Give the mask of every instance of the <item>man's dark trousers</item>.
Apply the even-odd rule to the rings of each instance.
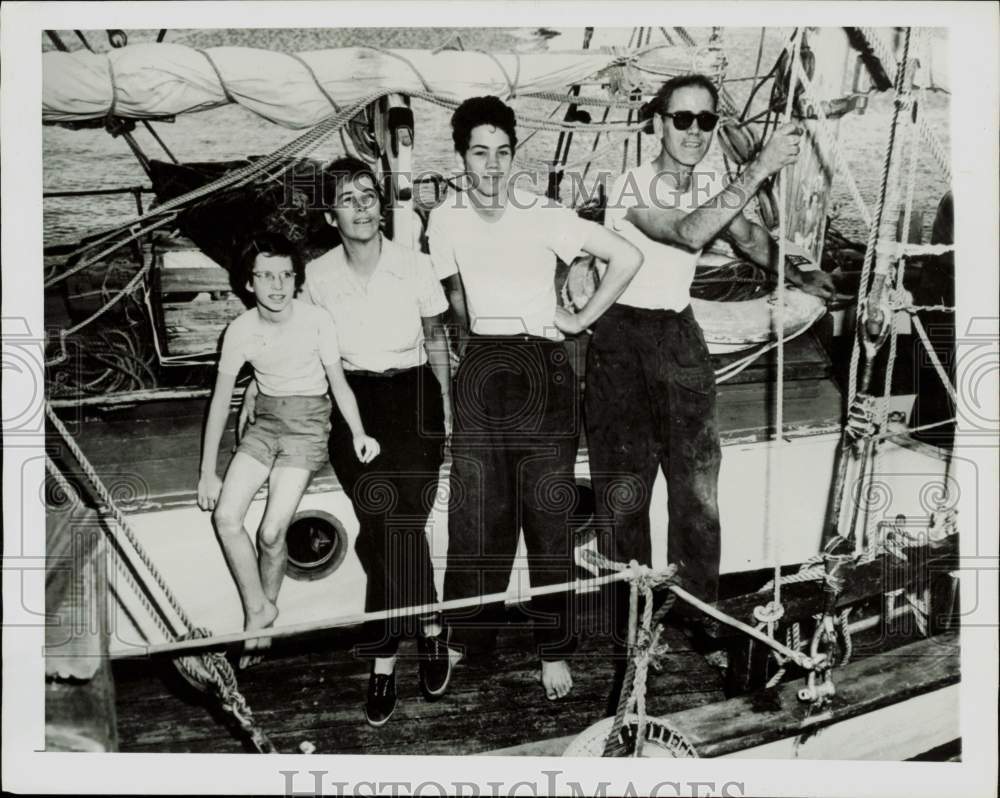
[[[677,565],[679,585],[707,602],[717,601],[720,551],[720,532],[717,499],[718,477],[721,454],[716,415],[715,378],[705,340],[690,306],[679,312],[643,309],[616,303],[595,325],[588,350],[586,399],[585,404],[589,459],[597,506],[596,526],[603,555],[625,564],[632,560],[661,569],[668,563],[651,563],[650,500],[658,469],[663,469],[668,489],[668,561]],[[611,591],[616,647],[620,652],[627,629],[628,587],[623,585]]]

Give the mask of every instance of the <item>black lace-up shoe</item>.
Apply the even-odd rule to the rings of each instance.
[[[370,678],[365,709],[366,720],[371,726],[380,727],[388,721],[395,709],[397,700],[395,673],[389,674],[381,674],[375,673],[373,668]]]
[[[417,643],[419,658],[419,678],[420,688],[428,700],[434,700],[443,696],[446,691],[451,675],[451,660],[449,656],[448,642],[450,637],[450,630],[446,630],[441,635],[429,637],[418,636]]]

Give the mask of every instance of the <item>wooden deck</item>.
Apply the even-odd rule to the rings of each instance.
[[[378,729],[367,726],[362,710],[368,683],[368,661],[355,659],[350,652],[351,634],[305,638],[275,648],[273,656],[239,676],[241,689],[259,722],[282,753],[296,753],[303,742],[311,742],[319,754],[457,755],[478,753],[576,733],[604,717],[612,679],[610,646],[605,636],[586,631],[573,662],[574,690],[561,702],[547,702],[537,682],[538,663],[529,629],[514,612],[491,657],[458,665],[445,698],[429,703],[419,694],[414,642],[404,641],[397,666],[398,706],[390,722]],[[209,714],[197,693],[173,673],[169,663],[118,661],[115,666],[120,751],[143,752],[240,752],[247,749]],[[651,714],[665,714],[722,700],[722,675],[693,650],[684,634],[671,628],[667,635],[673,650],[660,673],[650,673],[648,702]]]
[[[834,671],[836,693],[822,710],[817,711],[797,698],[802,679],[785,682],[770,692],[765,690],[679,711],[669,716],[670,725],[682,732],[702,757],[736,756],[741,758],[878,760],[895,761],[912,758],[935,761],[960,759],[958,688],[960,677],[960,649],[957,629],[926,639],[919,639],[863,656]],[[572,735],[494,752],[503,755],[559,756],[572,741]]]
[[[538,682],[532,635],[515,609],[492,657],[460,664],[444,699],[428,703],[418,692],[413,641],[403,642],[397,667],[399,703],[393,718],[380,730],[367,726],[362,711],[368,680],[368,661],[353,658],[351,630],[276,642],[270,658],[240,675],[240,686],[258,721],[281,753],[295,753],[307,741],[321,754],[447,755],[492,754],[559,756],[575,735],[607,716],[612,673],[608,642],[597,626],[586,627],[573,664],[574,691],[558,704],[544,700]],[[702,656],[704,639],[695,647],[686,634],[668,625],[667,639],[672,648],[660,671],[649,671],[647,714],[680,723],[704,756],[731,755],[748,740],[758,746],[778,745],[810,715],[795,696],[803,681],[796,677],[776,690],[727,699],[723,692],[723,675]],[[884,711],[905,724],[906,701],[958,684],[958,639],[954,629],[924,640],[906,618],[856,635],[853,664],[834,672],[838,691],[831,710],[838,719],[866,725],[866,713]],[[166,659],[153,662],[124,660],[114,663],[119,743],[122,752],[240,753],[250,749],[176,672]],[[921,718],[949,740],[941,755],[920,747],[920,740],[905,739],[912,751],[888,759],[919,755],[937,761],[955,756],[960,744],[944,732],[957,727],[957,702],[941,692],[932,718]],[[880,750],[869,729],[867,743],[851,742],[859,731],[834,744],[833,759],[842,746],[851,744],[851,758],[869,758]],[[829,758],[831,752],[804,750],[776,754],[785,757]],[[907,735],[885,728],[886,739],[901,741]]]

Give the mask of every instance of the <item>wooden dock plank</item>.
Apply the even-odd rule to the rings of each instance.
[[[796,697],[801,681],[787,682],[772,690],[764,690],[722,701],[712,701],[671,714],[668,721],[686,736],[702,758],[733,755],[756,747],[763,752],[768,744],[801,736],[804,740],[825,726],[860,719],[864,726],[865,716],[883,710],[894,710],[893,723],[905,722],[905,702],[929,696],[939,711],[952,708],[950,721],[957,720],[958,704],[950,700],[951,690],[960,680],[959,636],[956,630],[859,659],[833,672],[837,690],[828,707],[814,718],[808,706]],[[576,735],[497,750],[492,754],[549,756],[560,755]],[[877,733],[893,735],[897,728],[878,728]],[[879,757],[879,751],[872,751],[851,754]],[[944,704],[933,696],[946,696]],[[911,719],[915,724],[929,719]]]
[[[400,702],[391,722],[377,730],[366,725],[362,710],[368,682],[367,661],[355,659],[341,639],[335,648],[316,648],[289,656],[275,656],[240,676],[242,689],[256,717],[281,751],[295,751],[304,740],[313,743],[319,753],[468,754],[569,733],[604,717],[612,675],[609,643],[604,637],[584,637],[574,663],[574,692],[563,702],[547,702],[537,681],[538,666],[529,629],[511,625],[501,633],[496,651],[490,657],[472,659],[457,668],[446,697],[429,703],[418,692],[414,643],[403,641],[397,673]],[[219,726],[188,691],[148,676],[148,668],[117,662],[121,750],[134,751],[243,751],[242,744]],[[673,649],[661,673],[651,674],[650,706],[658,712],[668,712],[721,699],[721,676],[690,648],[685,637],[673,629],[668,635]]]
[[[829,711],[832,720],[850,718],[959,681],[960,666],[957,632],[950,632],[930,639],[918,641],[886,653],[869,656],[843,668],[836,677],[837,693],[832,700]],[[767,703],[761,701],[761,694],[743,696],[681,713],[672,718],[705,756],[719,756],[786,736],[790,730],[798,729],[806,718],[808,707],[798,700],[796,682],[780,686]]]

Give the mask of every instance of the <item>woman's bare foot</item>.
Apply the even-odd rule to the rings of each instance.
[[[266,600],[260,610],[246,613],[245,631],[268,628],[272,626],[278,615],[278,610],[275,604]],[[239,662],[239,669],[245,669],[251,667],[262,661],[263,657],[259,654],[252,654],[248,652],[267,650],[271,644],[271,637],[249,639],[244,642],[244,653]]]
[[[543,661],[541,668],[540,681],[548,699],[553,701],[564,698],[571,691],[573,684],[571,672],[566,660],[554,661]]]

